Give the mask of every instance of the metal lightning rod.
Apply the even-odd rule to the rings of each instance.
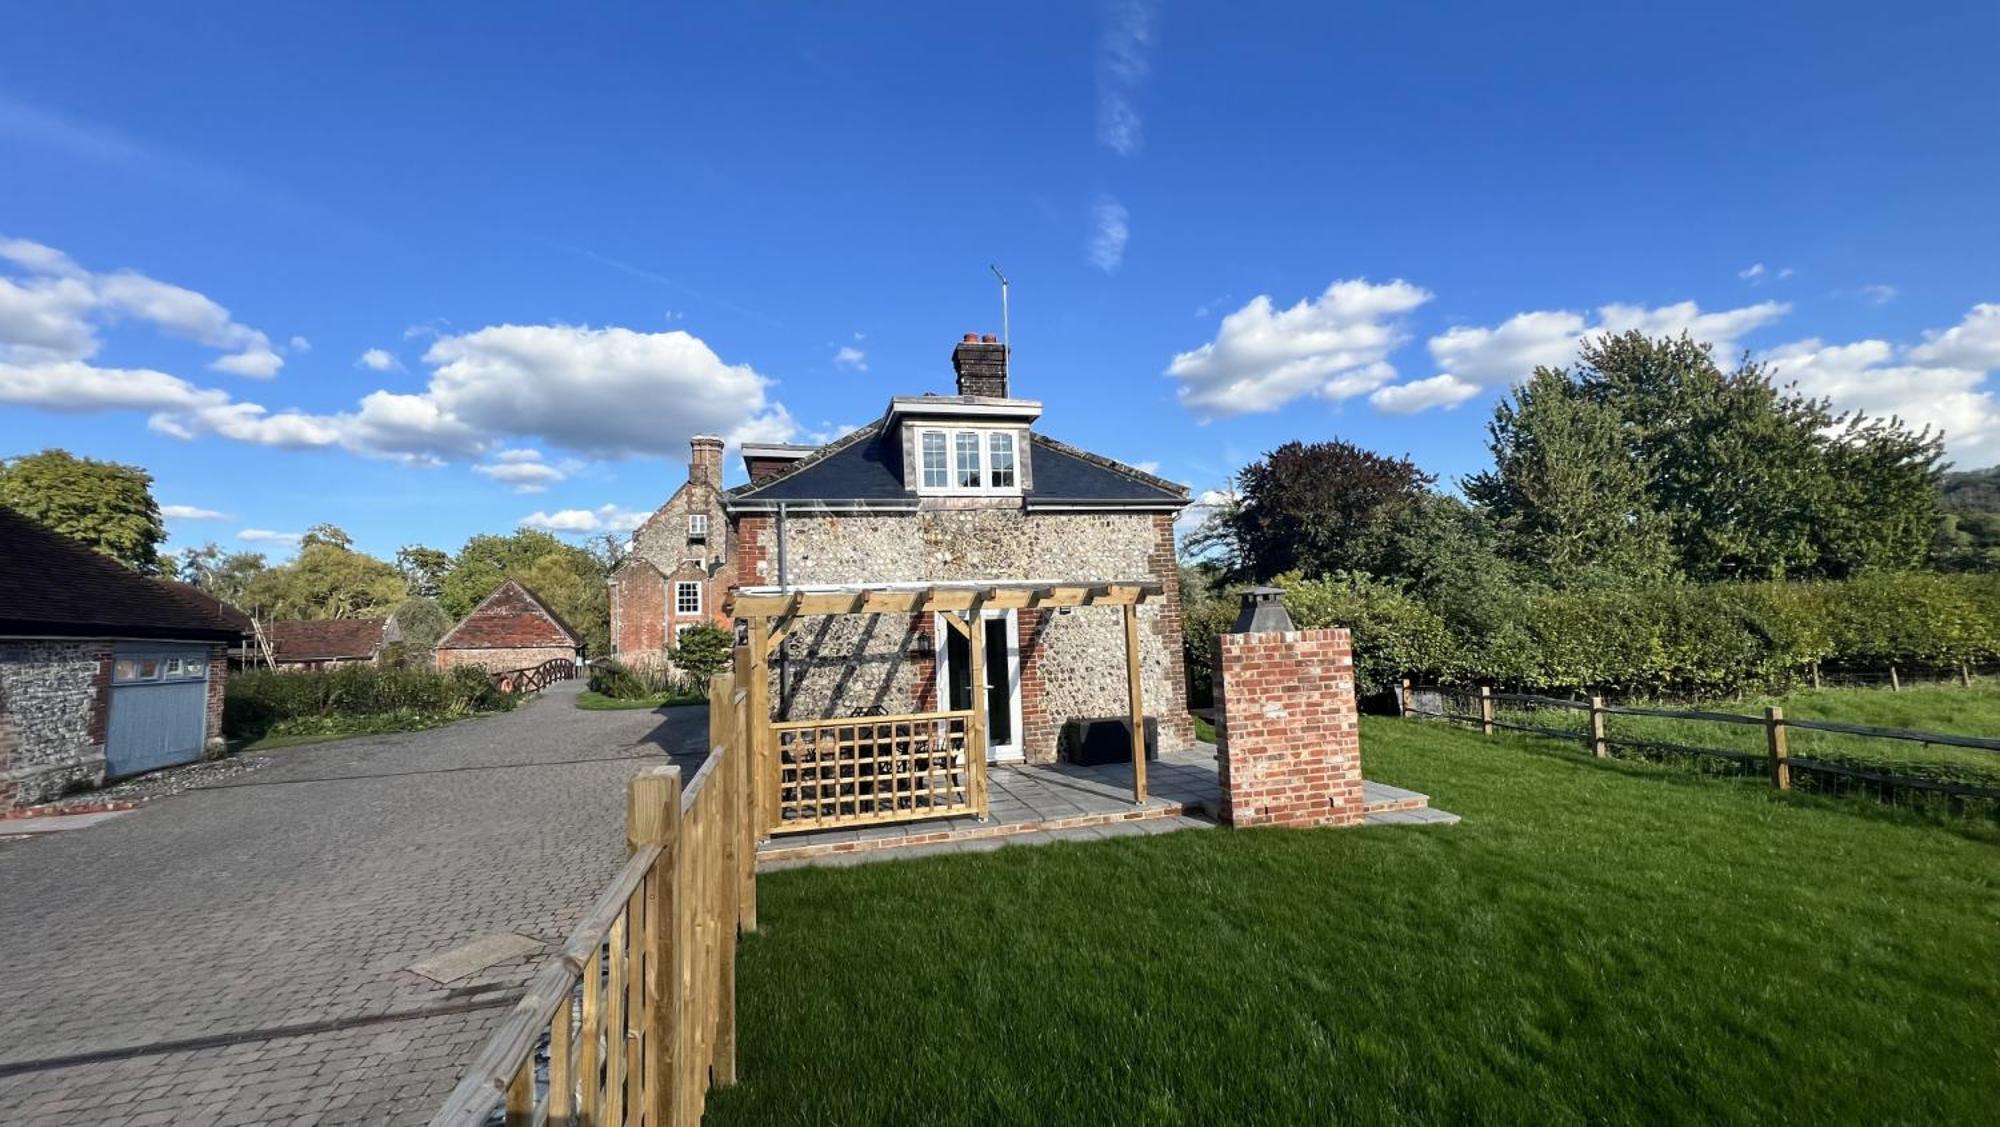
[[[1011,347],[1008,302],[1008,279],[999,269],[997,265],[989,264],[989,268],[999,280],[1001,288],[1003,326],[1002,337],[1003,346],[1011,359]]]

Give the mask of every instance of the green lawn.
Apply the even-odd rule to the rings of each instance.
[[[706,698],[698,695],[667,693],[638,698],[614,698],[593,690],[586,690],[577,695],[576,708],[586,710],[637,710],[706,703]]]
[[[1193,832],[774,874],[760,879],[760,934],[746,939],[739,970],[741,1084],[713,1098],[711,1123],[1483,1121],[1990,1122],[2000,1067],[2000,837],[1982,825],[1940,826],[1865,804],[1778,795],[1753,781],[1710,778],[1640,761],[1595,761],[1535,740],[1481,737],[1441,725],[1365,718],[1362,755],[1370,778],[1422,790],[1466,820],[1457,827]]]

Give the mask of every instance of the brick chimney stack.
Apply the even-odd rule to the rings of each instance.
[[[703,482],[717,489],[721,489],[724,441],[721,437],[710,435],[695,435],[690,440],[691,453],[689,465],[689,481],[694,482]]]
[[[957,377],[958,395],[1007,398],[1009,394],[1008,349],[991,334],[982,336],[968,332],[953,350],[952,361]]]

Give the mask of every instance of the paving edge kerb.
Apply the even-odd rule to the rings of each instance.
[[[952,830],[941,830],[850,841],[791,845],[768,845],[758,849],[757,858],[760,863],[941,843],[986,839],[1146,820],[1206,814],[1203,802],[1152,804],[1134,810],[1085,814],[1020,822],[1009,822]]]

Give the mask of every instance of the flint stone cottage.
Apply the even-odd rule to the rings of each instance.
[[[68,791],[195,759],[221,746],[221,715],[229,648],[240,643],[251,623],[238,612],[186,585],[151,579],[5,508],[0,508],[0,810],[55,799]]]
[[[583,638],[527,586],[509,578],[441,638],[434,649],[437,668],[445,672],[460,666],[478,667],[494,672],[530,669],[555,659],[578,661],[585,655]]]
[[[668,583],[698,585],[704,621],[726,614],[717,595],[919,587],[1149,581],[1162,592],[1137,608],[1148,749],[1176,751],[1193,743],[1182,670],[1182,628],[1173,524],[1189,500],[1184,487],[1038,433],[1042,403],[1011,396],[1006,346],[970,333],[952,351],[958,394],[894,397],[879,419],[823,447],[744,446],[749,483],[722,492],[717,440],[695,438],[689,482],[635,534],[632,557],[611,580],[615,649],[626,660],[657,655],[693,599],[663,609],[652,572]],[[797,617],[771,655],[771,713],[780,721],[968,708],[972,698],[966,637],[942,619],[977,613],[985,657],[987,716],[982,727],[988,761],[1041,763],[1080,756],[1113,726],[1124,758],[1130,757],[1126,658],[1121,620],[1083,607],[1023,606],[1000,609]],[[726,526],[726,538],[695,546],[680,539],[696,512]]]

